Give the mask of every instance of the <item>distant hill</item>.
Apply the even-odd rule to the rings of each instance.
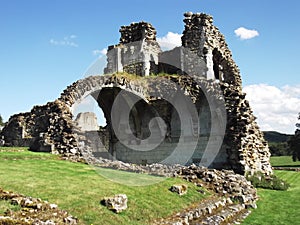
[[[270,142],[277,143],[287,142],[288,140],[292,135],[284,134],[274,131],[263,131],[264,135],[266,141],[270,143]]]

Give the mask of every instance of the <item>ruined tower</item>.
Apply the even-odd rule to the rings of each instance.
[[[119,44],[110,46],[108,48],[107,59],[108,57],[108,62],[104,72],[105,74],[109,74],[117,72],[126,72],[132,74],[136,74],[142,76],[148,76],[153,73],[158,73],[158,56],[161,51],[160,47],[156,41],[156,30],[151,24],[144,22],[139,23],[133,23],[128,26],[122,26],[120,30],[121,36]]]

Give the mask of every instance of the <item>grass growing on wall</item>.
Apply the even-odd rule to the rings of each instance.
[[[199,188],[192,184],[179,179],[172,178],[159,180],[155,184],[142,186],[129,186],[111,181],[100,175],[90,165],[59,160],[57,156],[44,153],[34,153],[23,149],[0,148],[0,187],[4,189],[24,194],[28,196],[37,197],[59,205],[60,208],[68,211],[73,215],[79,218],[82,224],[145,224],[155,218],[165,217],[188,206],[194,202],[198,202],[205,197],[197,191]],[[98,203],[105,197],[122,193],[128,195],[128,210],[117,215],[107,209]],[[152,179],[162,179],[157,177],[153,177],[143,174],[129,174],[125,172],[100,169],[103,174],[107,176],[115,176],[118,178],[125,176],[131,183],[138,182],[141,184]],[[179,196],[168,190],[173,184],[178,184],[186,183],[189,187],[188,195]],[[6,203],[0,205],[1,212]]]

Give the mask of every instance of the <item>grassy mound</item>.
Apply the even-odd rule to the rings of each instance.
[[[198,192],[199,188],[192,184],[179,179],[170,178],[164,179],[143,174],[135,174],[124,172],[105,169],[101,169],[97,170],[89,165],[59,160],[57,156],[44,153],[36,153],[30,152],[25,148],[0,148],[0,187],[6,190],[11,190],[29,196],[40,198],[56,204],[62,209],[66,210],[73,215],[79,218],[82,224],[146,224],[156,218],[166,217],[185,208],[193,203],[201,201],[204,197]],[[107,209],[99,203],[105,197],[122,193],[126,194],[129,198],[127,210],[117,215]],[[168,190],[171,186],[179,183],[188,185],[189,190],[187,195],[181,196],[173,193]],[[130,186],[120,183],[114,182],[125,177],[131,185],[140,185],[138,186]],[[149,180],[157,183],[147,186]],[[114,177],[113,181],[104,177]]]

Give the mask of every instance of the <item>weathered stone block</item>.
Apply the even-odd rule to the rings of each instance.
[[[112,197],[107,197],[102,200],[101,199],[101,204],[102,204],[108,208],[110,210],[114,211],[115,213],[119,213],[127,209],[127,205],[128,199],[126,195],[127,194],[119,194]]]
[[[180,195],[188,194],[187,193],[188,188],[187,185],[183,184],[179,184],[181,185],[173,185],[170,189],[171,192],[174,192]]]

